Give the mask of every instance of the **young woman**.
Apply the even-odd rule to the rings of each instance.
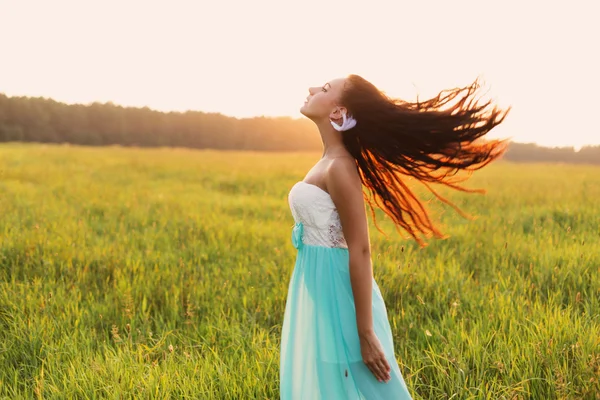
[[[441,183],[460,190],[470,191],[456,184],[460,180],[454,176],[459,170],[473,171],[499,157],[505,150],[505,140],[487,141],[478,140],[503,120],[507,112],[490,107],[490,101],[480,105],[474,95],[479,86],[476,80],[471,86],[445,91],[427,101],[413,103],[391,98],[358,75],[351,75],[309,89],[309,96],[300,111],[317,125],[324,145],[323,156],[305,176],[290,189],[288,200],[295,223],[292,230],[292,243],[298,249],[296,261],[289,285],[282,329],[280,367],[280,399],[335,400],[357,399],[376,400],[398,400],[411,398],[395,357],[391,329],[381,292],[373,277],[369,235],[364,200],[373,208],[371,201],[363,193],[363,185],[371,192],[377,205],[400,227],[422,246],[426,245],[421,235],[443,238],[443,234],[434,227],[425,209],[404,181],[410,177],[418,179],[442,201],[451,204],[432,190],[428,183]]]

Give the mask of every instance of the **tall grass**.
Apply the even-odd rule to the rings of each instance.
[[[290,241],[292,222],[286,194],[321,154],[228,152],[161,149],[96,148],[9,143],[0,145],[0,398],[137,398],[278,399],[279,343],[286,293],[296,251]],[[376,218],[387,236],[377,231],[370,219],[374,274],[386,301],[400,367],[414,399],[600,399],[600,167],[498,162],[474,174],[466,186],[489,190],[486,195],[441,191],[466,212],[478,217],[467,221],[446,206],[431,201],[430,209],[450,239],[433,241],[424,249],[399,235],[380,211]]]

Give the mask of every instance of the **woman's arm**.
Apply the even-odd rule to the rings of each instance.
[[[332,161],[326,175],[326,184],[329,192],[340,216],[343,233],[349,249],[349,270],[356,311],[356,320],[363,361],[380,382],[389,381],[391,368],[384,353],[383,348],[373,328],[372,305],[372,291],[373,281],[369,234],[361,181],[354,160],[340,158]]]
[[[343,233],[347,243],[349,252],[349,269],[356,310],[357,329],[360,336],[373,331],[372,304],[372,267],[367,220],[361,182],[356,167],[354,160],[345,157],[332,160],[326,175],[326,185],[339,214],[342,226]]]

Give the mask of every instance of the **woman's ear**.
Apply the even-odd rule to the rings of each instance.
[[[336,106],[336,108],[330,113],[329,118],[333,120],[339,120],[343,118],[343,114],[345,114],[347,113],[347,109],[345,107],[341,106]]]

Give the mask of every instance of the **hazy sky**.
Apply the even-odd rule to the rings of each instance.
[[[516,1],[427,1],[235,0],[163,1],[105,0],[89,1],[79,0],[0,0],[0,94],[50,97],[67,103],[100,101],[165,110],[198,110],[240,117],[260,115],[301,117],[298,111],[308,94],[307,87],[321,85],[332,78],[358,73],[391,95],[409,100],[433,96],[443,89],[467,85],[481,75],[486,93],[501,106],[514,106],[504,124],[496,128],[488,137],[509,136],[518,141],[554,145],[600,144],[599,112],[600,72],[600,3],[596,1]]]

